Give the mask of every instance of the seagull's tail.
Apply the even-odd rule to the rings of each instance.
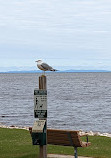
[[[58,71],[56,69],[52,69],[49,71]]]

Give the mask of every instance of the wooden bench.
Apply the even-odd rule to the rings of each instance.
[[[86,135],[82,135],[82,136],[86,136],[87,141],[85,142],[82,141],[80,137],[82,137],[79,135],[79,131],[66,130],[52,129],[47,129],[47,144],[57,145],[66,146],[73,146],[74,148],[74,154],[75,158],[79,157],[78,156],[77,153],[77,148],[80,147],[87,147],[91,145],[90,141],[89,143],[88,140],[88,136]],[[32,128],[29,128],[31,134],[32,131]]]
[[[87,140],[87,142],[85,142],[81,141],[80,137],[82,136],[79,135],[79,131],[64,130],[52,129],[48,129],[47,132],[47,143],[49,144],[56,145],[69,146],[73,146],[75,150],[74,149],[75,153],[74,151],[75,158],[79,157],[77,155],[77,148],[80,147],[87,147],[92,144],[89,142],[88,141],[88,137],[87,135],[83,135],[86,136]]]

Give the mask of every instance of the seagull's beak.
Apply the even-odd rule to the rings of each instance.
[[[38,61],[34,61],[37,62],[41,62],[41,60],[36,60]]]

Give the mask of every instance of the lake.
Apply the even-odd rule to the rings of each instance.
[[[90,73],[86,73],[46,73],[47,79],[48,114],[48,127],[51,128],[67,129],[78,130],[90,131],[106,132],[111,133],[111,72],[102,72]],[[32,126],[34,121],[34,89],[38,87],[38,77],[42,74],[38,73],[0,73],[0,123],[8,126],[13,125],[20,126]]]

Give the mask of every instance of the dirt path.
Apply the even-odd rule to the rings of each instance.
[[[48,154],[48,158],[74,158],[74,156],[68,155],[64,155],[52,154]],[[78,156],[78,158],[93,158],[91,157],[86,157]]]

